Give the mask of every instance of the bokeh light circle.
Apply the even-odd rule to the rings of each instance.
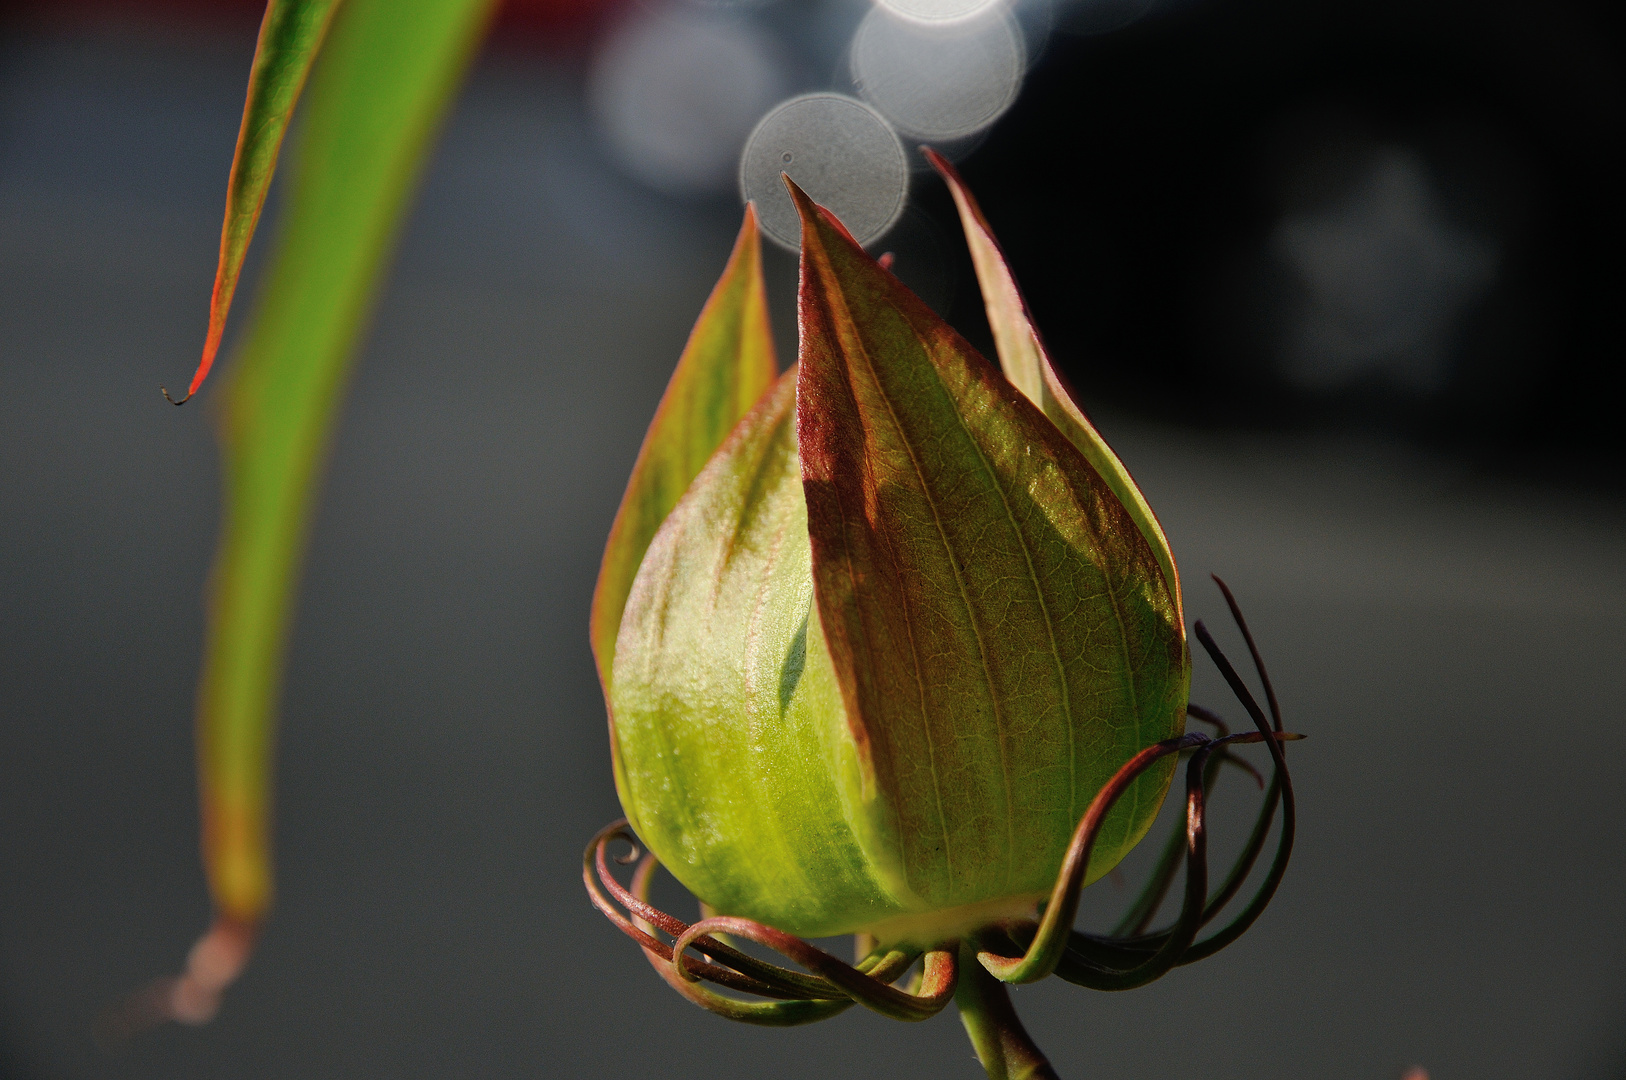
[[[651,187],[676,195],[722,194],[730,189],[739,153],[758,116],[786,92],[785,63],[775,39],[748,19],[710,12],[675,9],[635,13],[612,34],[596,55],[588,82],[589,107],[599,131],[623,167]]]
[[[992,7],[974,18],[947,23],[926,23],[900,18],[877,6],[865,16],[852,40],[849,56],[852,77],[860,95],[904,134],[921,139],[955,139],[971,135],[993,123],[1016,100],[1026,70],[1026,50],[1022,31],[1003,7]]]
[[[925,22],[937,22],[952,21],[974,17],[1004,0],[877,0],[878,5],[904,18]]]
[[[770,238],[792,250],[799,249],[801,229],[798,216],[780,177],[788,173],[815,201],[831,210],[861,244],[882,236],[902,211],[907,197],[909,171],[903,145],[893,128],[873,109],[849,96],[818,92],[787,100],[764,116],[750,136],[740,159],[741,197],[755,203],[761,227]]]

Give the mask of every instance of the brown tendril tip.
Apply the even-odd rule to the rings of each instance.
[[[179,406],[187,403],[195,395],[190,391],[178,400],[170,396],[167,387],[161,385],[160,389],[163,397],[173,405]]]
[[[1003,994],[998,984],[1035,981],[1052,973],[1089,989],[1122,990],[1147,984],[1173,969],[1214,954],[1236,939],[1259,917],[1285,874],[1295,835],[1296,807],[1283,744],[1303,736],[1284,731],[1277,697],[1249,628],[1228,586],[1215,577],[1250,654],[1268,706],[1269,717],[1200,620],[1194,634],[1248,714],[1254,730],[1234,733],[1218,713],[1191,703],[1187,716],[1213,727],[1213,736],[1194,731],[1149,746],[1129,760],[1098,793],[1076,829],[1040,921],[1001,923],[923,953],[872,947],[856,967],[789,933],[749,919],[718,914],[690,924],[655,908],[646,897],[658,861],[652,853],[643,856],[628,888],[611,874],[606,849],[614,839],[631,844],[631,852],[614,860],[626,866],[641,851],[626,819],[601,829],[584,852],[583,875],[591,900],[610,921],[640,945],[657,973],[684,997],[719,1015],[753,1024],[783,1026],[820,1020],[858,1004],[896,1019],[914,1021],[936,1015],[962,986],[962,996],[992,1010]],[[1184,822],[1171,835],[1147,885],[1110,935],[1084,933],[1072,927],[1094,844],[1114,804],[1142,774],[1169,755],[1187,756]],[[1266,790],[1249,840],[1213,894],[1208,889],[1206,806],[1222,763],[1243,768]],[[1256,866],[1280,809],[1275,856],[1251,899],[1226,927],[1199,941],[1198,934],[1233,901]],[[1165,930],[1148,931],[1183,861],[1186,873],[1180,912]],[[1273,765],[1268,783],[1254,766],[1230,753],[1236,744],[1265,744]],[[765,945],[805,970],[782,967],[739,951],[723,937]],[[891,985],[918,960],[924,960],[918,985],[906,991]],[[973,1034],[973,1039],[1015,1039],[1019,1028]],[[717,993],[707,983],[763,999],[746,1000]]]

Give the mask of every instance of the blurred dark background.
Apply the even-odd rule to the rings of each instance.
[[[172,410],[156,391],[187,376],[202,338],[223,193],[257,21],[253,2],[21,3],[0,6],[0,493],[0,1075],[24,1077],[981,1076],[952,1017],[908,1027],[857,1013],[786,1033],[731,1026],[681,1002],[584,900],[580,845],[617,811],[585,624],[598,553],[644,425],[739,224],[735,164],[755,119],[783,97],[820,89],[884,98],[850,73],[845,51],[868,6],[858,0],[691,6],[532,0],[505,9],[430,167],[346,408],[313,541],[282,708],[278,905],[255,961],[215,1022],[104,1051],[90,1037],[97,1013],[129,989],[175,968],[209,915],[196,849],[190,713],[219,495],[208,406]],[[1009,250],[1049,341],[1168,526],[1195,615],[1223,622],[1207,573],[1224,573],[1249,611],[1291,718],[1302,819],[1293,869],[1261,923],[1229,951],[1130,995],[1092,994],[1055,981],[1017,991],[1018,1006],[1064,1076],[1396,1078],[1417,1063],[1444,1078],[1626,1078],[1626,847],[1615,819],[1613,722],[1626,639],[1626,519],[1608,368],[1620,354],[1622,44],[1605,5],[1077,0],[1014,10],[1028,62],[998,120],[947,141]],[[916,172],[899,222],[872,246],[897,251],[899,274],[976,341],[988,340],[951,205],[937,181]],[[1245,832],[1250,802],[1237,783],[1216,798],[1221,849]],[[791,349],[792,257],[770,259],[779,335]],[[1087,895],[1086,916],[1101,925],[1128,895],[1106,881]],[[1225,708],[1221,684],[1199,660],[1194,698]]]
[[[1188,423],[1299,430],[1328,424],[1394,430],[1426,446],[1463,451],[1485,469],[1545,476],[1556,454],[1570,458],[1559,471],[1616,486],[1620,457],[1606,384],[1618,347],[1626,120],[1618,35],[1591,9],[1566,3],[1446,3],[1202,3],[1095,38],[1064,40],[1030,79],[1022,102],[967,168],[1017,261],[1046,267],[1026,277],[1042,323],[1082,373],[1118,406],[1178,415]]]

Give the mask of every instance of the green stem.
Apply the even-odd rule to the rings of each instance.
[[[960,947],[960,968],[955,1000],[963,1023],[978,1057],[991,1080],[1058,1080],[1056,1072],[1025,1030],[1015,1012],[1005,984],[988,972],[979,961],[975,942],[963,942]]]

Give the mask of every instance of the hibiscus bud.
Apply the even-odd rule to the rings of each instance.
[[[595,604],[594,642],[610,708],[617,791],[633,829],[678,879],[710,908],[801,936],[868,933],[882,942],[930,947],[1004,920],[1029,918],[1054,884],[1070,841],[1093,797],[1139,751],[1184,731],[1190,663],[1172,557],[1139,492],[1059,383],[1025,321],[996,325],[1010,376],[991,365],[796,189],[803,220],[799,364],[772,382],[744,415],[741,388],[762,385],[773,372],[752,216],[663,400],[613,532]],[[1113,807],[1093,844],[1086,880],[1105,874],[1151,827],[1174,770],[1172,756],[1143,773]]]

